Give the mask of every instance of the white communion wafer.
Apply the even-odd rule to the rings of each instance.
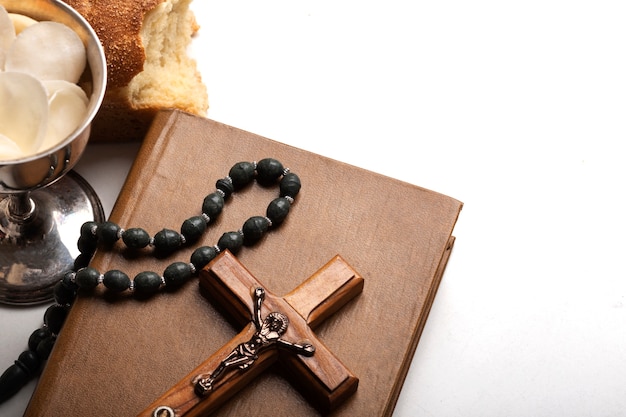
[[[48,106],[46,89],[40,81],[26,73],[8,72],[0,72],[0,121],[0,134],[14,142],[25,155],[34,154],[40,147],[45,137],[48,114]],[[0,159],[13,159],[12,158],[0,154]]]
[[[27,16],[21,14],[13,13],[8,14],[12,21],[15,29],[15,34],[19,34],[22,31],[27,27],[31,26],[33,24],[37,23],[37,21]]]
[[[5,56],[7,52],[14,40],[16,35],[12,21],[9,15],[4,7],[0,6],[0,70],[4,69]]]
[[[1,134],[0,135],[0,160],[6,159],[4,160],[16,159],[23,156],[23,152],[15,142],[11,139]]]
[[[86,53],[84,45],[76,33],[65,25],[55,22],[46,21],[34,24],[25,28],[15,39],[5,58],[5,71],[25,72],[32,75],[41,80],[64,80],[77,83],[86,66]]]
[[[46,137],[42,145],[41,150],[46,150],[56,145],[66,138],[79,126],[87,111],[88,102],[88,98],[85,92],[78,85],[62,80],[49,80],[43,82],[48,94],[48,99],[49,113]]]

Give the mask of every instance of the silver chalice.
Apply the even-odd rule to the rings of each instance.
[[[57,145],[45,151],[18,159],[0,162],[0,303],[22,305],[41,303],[52,299],[54,286],[73,265],[74,260],[78,255],[77,242],[82,224],[87,221],[102,221],[104,216],[101,204],[92,188],[72,170],[83,153],[88,142],[92,121],[101,105],[106,87],[106,60],[100,41],[88,22],[72,8],[59,0],[0,0],[0,4],[10,13],[18,13],[40,21],[53,21],[64,24],[76,32],[86,46],[87,66],[79,83],[88,96],[87,113],[77,129]]]

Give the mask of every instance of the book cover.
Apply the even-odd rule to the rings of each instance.
[[[288,294],[338,254],[365,280],[362,292],[318,326],[314,333],[359,380],[358,389],[331,414],[339,416],[391,416],[454,242],[452,232],[463,204],[451,197],[268,139],[218,122],[174,110],[159,112],[147,135],[109,218],[124,228],[142,227],[152,235],[164,228],[178,230],[185,219],[201,214],[202,202],[236,162],[276,158],[300,177],[303,186],[285,222],[270,232],[255,246],[243,248],[236,256],[239,262],[277,296]],[[111,296],[104,291],[80,295],[74,304],[27,409],[25,416],[91,415],[108,416],[135,416],[229,341],[241,330],[233,327],[230,320],[201,294],[197,278],[175,291],[165,291],[144,299],[129,295]],[[213,223],[198,244],[168,257],[132,256],[122,251],[97,251],[91,265],[101,271],[120,269],[132,277],[145,269],[161,273],[167,265],[178,260],[187,262],[196,245],[215,245],[223,232],[238,230],[249,216],[264,215],[268,203],[278,195],[277,188],[254,185],[232,195],[219,218]],[[279,371],[269,368],[213,413],[218,416],[317,416],[319,412]]]

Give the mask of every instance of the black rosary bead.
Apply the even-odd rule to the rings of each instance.
[[[80,253],[77,257],[74,262],[73,266],[73,270],[76,271],[88,266],[89,263],[93,254]]]
[[[159,253],[164,254],[168,254],[174,251],[179,248],[183,244],[183,240],[181,235],[177,232],[173,230],[169,229],[163,229],[155,235],[154,240],[154,244],[155,248]]]
[[[29,379],[28,374],[18,365],[14,363],[14,364],[8,367],[0,377],[0,403],[1,403],[13,396],[16,393],[24,386],[28,383]]]
[[[203,235],[206,230],[207,226],[205,219],[201,216],[194,216],[184,221],[181,227],[181,233],[185,238],[189,242],[195,242]]]
[[[229,176],[228,178],[221,179],[216,182],[216,188],[224,193],[225,197],[228,198],[234,191],[234,186],[232,180]]]
[[[53,290],[54,299],[58,304],[63,305],[67,305],[72,304],[75,298],[77,293],[78,287],[73,281],[72,283],[70,276],[74,274],[70,272],[60,281],[56,284]]]
[[[41,360],[34,351],[30,350],[26,350],[20,354],[16,363],[17,365],[22,367],[29,375],[29,377],[34,377],[39,372],[41,364]]]
[[[122,239],[124,243],[128,248],[133,249],[140,249],[144,248],[148,246],[150,242],[150,235],[144,229],[138,228],[131,228],[124,231],[122,235]]]
[[[90,267],[86,267],[81,269],[77,272],[75,277],[75,281],[79,288],[87,290],[94,289],[99,283],[100,273],[95,269]]]
[[[166,268],[163,274],[163,277],[167,286],[177,287],[181,285],[187,281],[192,275],[192,271],[191,267],[188,263],[180,262],[174,262]]]
[[[276,225],[282,223],[287,216],[289,212],[291,204],[287,198],[283,197],[280,197],[273,200],[268,206],[266,213],[268,218]]]
[[[250,245],[254,244],[259,241],[268,230],[269,230],[270,222],[267,217],[258,216],[254,216],[245,221],[242,229],[244,236],[244,245]]]
[[[228,175],[231,179],[235,189],[241,188],[250,183],[254,179],[255,171],[255,167],[253,163],[247,162],[239,162],[233,166],[230,170]]]
[[[265,158],[257,163],[257,169],[258,179],[260,183],[267,184],[271,183],[277,180],[284,172],[284,168],[282,164],[278,160],[271,158]]]
[[[78,290],[78,286],[76,284],[74,280],[75,278],[75,274],[73,271],[69,271],[64,274],[64,275],[61,281],[61,283],[67,287],[69,289]]]
[[[18,358],[0,377],[0,403],[9,398],[21,389],[32,378],[38,373],[41,365],[41,362],[36,354],[31,351],[24,351]]]
[[[192,253],[191,258],[191,262],[197,270],[201,270],[203,268],[216,257],[218,253],[215,247],[203,246],[198,248]]]
[[[110,270],[105,273],[103,279],[103,283],[105,287],[109,290],[116,292],[121,292],[127,290],[130,286],[131,282],[129,277],[123,272],[119,270]]]
[[[43,340],[52,336],[52,332],[46,327],[42,327],[42,328],[35,330],[30,336],[28,340],[28,346],[31,351],[36,351],[38,346]]]
[[[218,241],[217,245],[220,249],[222,251],[227,249],[234,254],[235,254],[242,248],[243,244],[244,237],[242,233],[238,232],[227,232],[222,235]]]
[[[97,248],[97,239],[93,238],[85,238],[82,236],[78,239],[77,246],[81,254],[86,254],[92,256]]]
[[[214,192],[205,197],[202,207],[202,212],[207,215],[212,219],[218,216],[221,212],[224,206],[224,198],[219,192]]]
[[[300,179],[296,174],[289,172],[281,179],[280,184],[280,197],[288,197],[295,198],[299,192],[301,187],[301,183]]]
[[[97,229],[97,223],[93,221],[86,222],[81,226],[80,235],[77,244],[79,251],[82,253],[88,254],[90,257],[95,251],[97,246],[98,240],[97,236],[95,232]]]
[[[87,239],[97,240],[96,232],[98,225],[99,224],[94,221],[88,221],[82,224],[80,231],[80,237]]]
[[[56,338],[52,335],[42,340],[38,345],[36,349],[36,352],[39,358],[43,361],[47,360],[54,346]]]
[[[58,305],[53,305],[46,310],[44,314],[44,323],[50,330],[54,334],[58,334],[60,331],[64,323],[68,313],[68,309],[66,307]]]
[[[133,281],[135,291],[145,294],[150,293],[156,292],[160,287],[162,283],[161,278],[157,273],[149,271],[143,271],[136,275]]]
[[[119,233],[121,229],[118,225],[112,222],[107,222],[100,224],[97,228],[97,236],[99,241],[106,245],[112,245],[119,240]]]

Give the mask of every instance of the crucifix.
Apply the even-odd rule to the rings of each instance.
[[[312,330],[363,290],[364,279],[340,257],[336,256],[313,275],[284,297],[273,296],[229,251],[224,251],[200,273],[200,284],[202,292],[232,317],[234,321],[243,327],[240,333],[144,410],[138,417],[155,417],[204,416],[211,413],[261,373],[277,362],[285,369],[296,387],[322,413],[330,412],[357,390],[358,380],[336,356],[322,343]]]

